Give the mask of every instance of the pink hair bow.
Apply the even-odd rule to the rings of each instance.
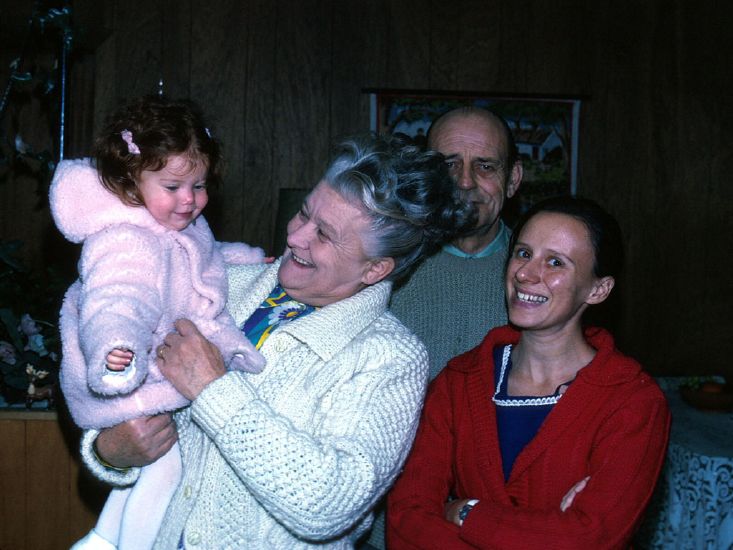
[[[123,140],[127,143],[129,153],[135,155],[139,155],[141,152],[138,146],[133,140],[133,135],[131,131],[126,129],[121,132],[121,136]]]

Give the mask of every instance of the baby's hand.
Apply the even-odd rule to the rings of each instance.
[[[106,356],[106,365],[108,370],[119,372],[124,371],[130,364],[134,355],[132,351],[121,349],[114,349]]]

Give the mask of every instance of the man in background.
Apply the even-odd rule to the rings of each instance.
[[[462,197],[474,204],[477,210],[477,224],[473,231],[456,240],[422,262],[408,280],[393,292],[390,304],[391,311],[426,344],[429,355],[431,381],[450,359],[476,346],[490,329],[507,323],[504,283],[504,272],[510,233],[500,217],[505,201],[516,193],[521,182],[523,171],[512,133],[504,120],[486,109],[475,107],[461,107],[441,115],[430,127],[427,138],[428,147],[443,154]],[[376,514],[370,538],[361,550],[385,549],[383,509]]]
[[[490,329],[507,323],[504,292],[504,269],[510,232],[500,217],[505,201],[516,193],[522,178],[522,167],[512,134],[504,120],[487,110],[476,107],[463,107],[445,113],[434,122],[428,133],[428,147],[443,154],[462,197],[476,206],[478,214],[477,225],[472,232],[456,240],[422,263],[406,282],[393,293],[390,308],[397,317],[423,340],[429,352],[431,369],[429,377],[434,378],[450,359],[476,346]]]

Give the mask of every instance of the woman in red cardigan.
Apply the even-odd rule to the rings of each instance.
[[[511,325],[492,330],[478,347],[452,360],[430,387],[417,438],[402,475],[389,495],[387,539],[389,549],[600,549],[627,548],[651,496],[664,459],[671,418],[662,392],[636,361],[615,350],[612,335],[600,328],[581,328],[581,316],[588,306],[605,301],[611,291],[622,262],[621,234],[616,221],[591,200],[565,197],[542,202],[529,211],[515,231],[506,273],[507,306]]]

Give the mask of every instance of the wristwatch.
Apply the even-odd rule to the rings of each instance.
[[[471,499],[466,502],[462,507],[459,512],[458,516],[459,520],[459,525],[461,526],[469,513],[473,508],[479,501],[478,499]]]

